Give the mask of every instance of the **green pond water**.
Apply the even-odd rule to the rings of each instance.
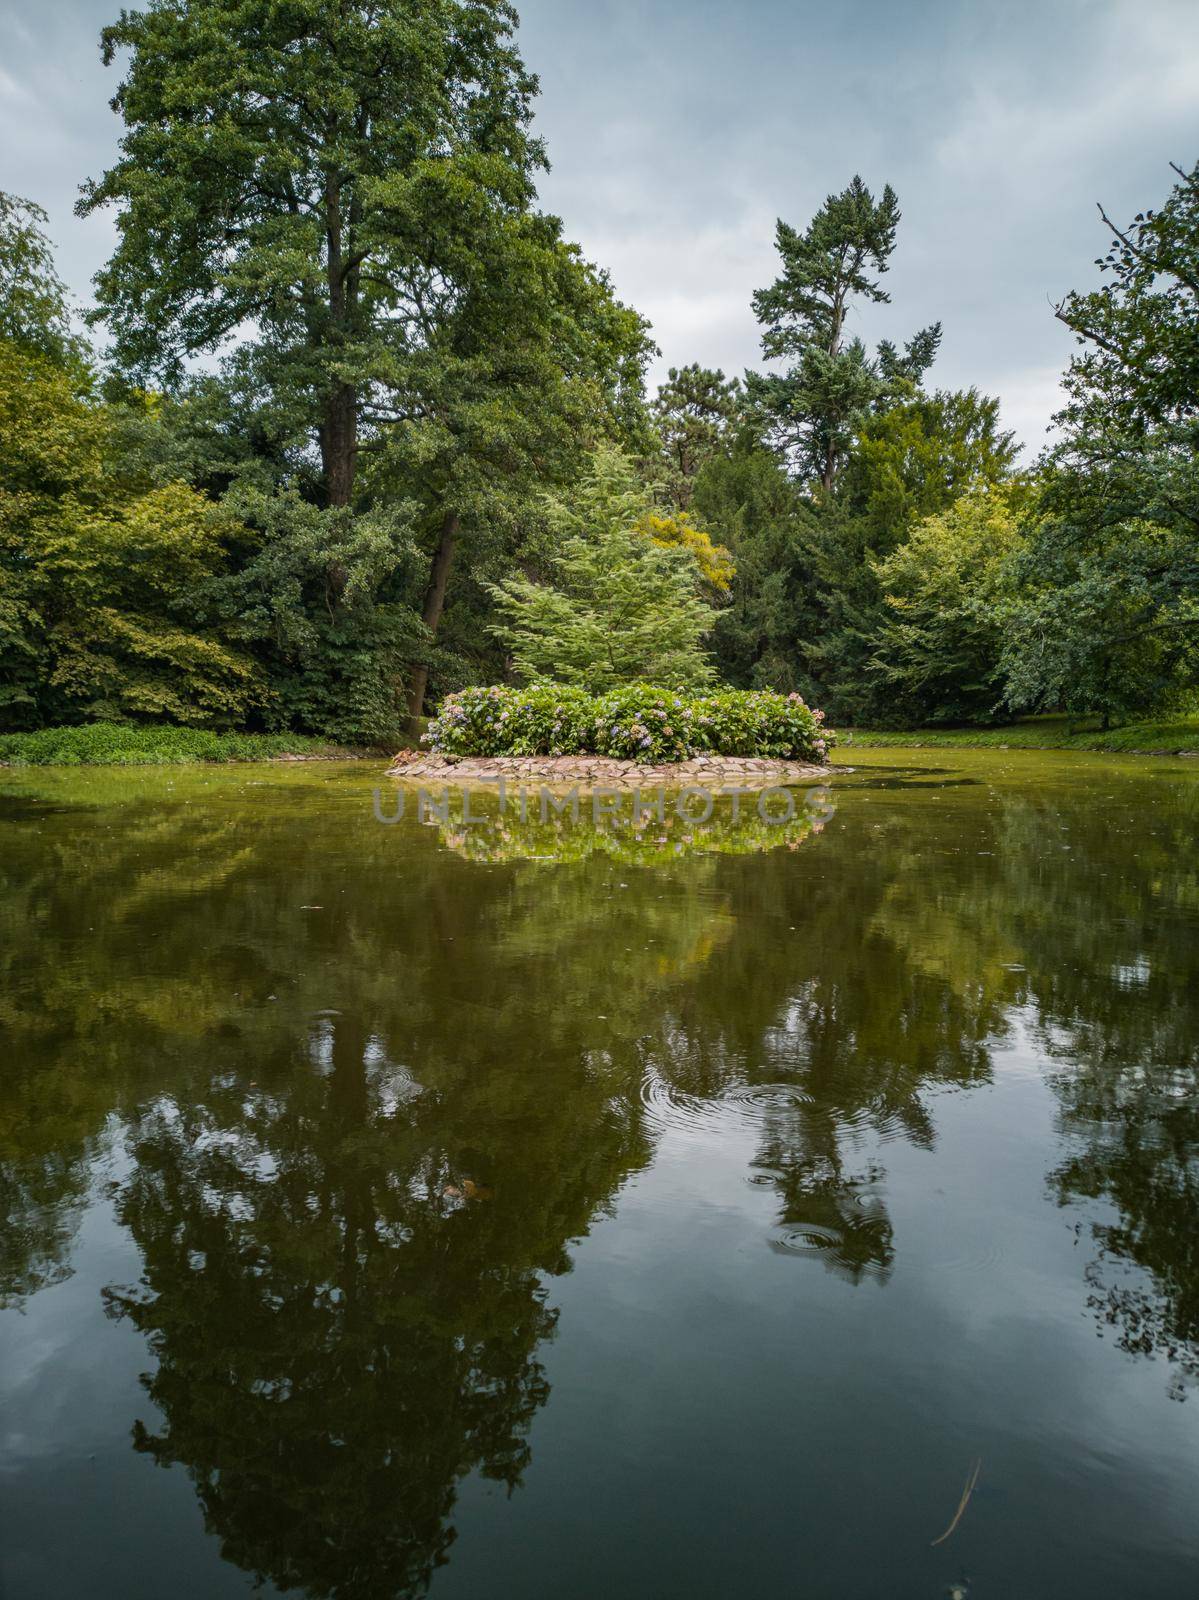
[[[346,1597],[801,1597],[1111,1600],[1199,1591],[1199,763],[1024,753],[867,751],[784,823],[718,809],[711,822],[493,821],[416,815],[377,821],[372,765],[0,772],[0,1591],[9,1600],[212,1600],[259,1591]]]

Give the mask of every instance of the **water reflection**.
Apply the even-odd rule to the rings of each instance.
[[[159,1102],[136,1118],[129,1133],[135,1171],[120,1200],[120,1216],[139,1244],[145,1271],[141,1285],[111,1291],[109,1308],[145,1333],[156,1360],[146,1390],[167,1422],[158,1432],[137,1423],[134,1444],[161,1464],[186,1466],[225,1558],[284,1589],[369,1596],[419,1592],[452,1543],[456,1482],[472,1470],[513,1489],[528,1462],[527,1426],[549,1391],[536,1353],[555,1327],[544,1279],[567,1266],[563,1245],[646,1152],[634,1126],[600,1116],[605,1085],[581,1072],[554,1101],[515,1089],[506,1106],[516,1140],[437,1078],[423,1084],[355,1020],[341,1015],[315,1025],[303,1058],[285,1049],[255,1061],[252,1077],[234,1067],[210,1080],[202,1103]],[[551,1159],[575,1144],[580,1160]]]
[[[438,829],[442,845],[469,860],[484,863],[530,861],[569,863],[600,856],[615,863],[644,867],[676,865],[680,858],[711,853],[741,855],[781,849],[793,850],[820,833],[835,811],[828,786],[805,790],[779,790],[734,796],[699,790],[680,796],[652,790],[635,799],[632,794],[613,796],[611,815],[597,814],[594,797],[557,794],[543,804],[535,790],[501,803],[497,795],[445,793],[443,817],[434,811],[431,800],[423,812],[413,800],[418,820]]]
[[[530,1425],[549,1397],[544,1352],[555,1331],[553,1280],[570,1269],[572,1248],[664,1141],[749,1135],[746,1180],[772,1197],[762,1250],[876,1286],[903,1271],[904,1243],[889,1214],[888,1151],[937,1148],[939,1097],[990,1083],[998,1045],[1030,1028],[1060,1105],[1061,1151],[1047,1179],[1091,1246],[1090,1308],[1125,1350],[1164,1358],[1176,1395],[1199,1373],[1199,1095],[1199,884],[1194,786],[1162,783],[1148,818],[1136,782],[1113,778],[1111,795],[976,779],[949,792],[922,773],[920,786],[845,785],[833,828],[805,811],[789,836],[766,824],[660,841],[530,822],[485,830],[374,824],[363,785],[271,778],[271,803],[250,783],[80,775],[9,818],[2,1007],[10,1069],[0,1081],[0,1182],[8,1219],[0,1271],[13,1304],[69,1273],[72,1234],[106,1150],[123,1153],[116,1213],[137,1247],[140,1276],[107,1290],[108,1314],[141,1332],[153,1357],[134,1448],[188,1474],[226,1560],[281,1589],[381,1597],[419,1593],[451,1550],[459,1484],[475,1472],[513,1491],[527,1469]]]

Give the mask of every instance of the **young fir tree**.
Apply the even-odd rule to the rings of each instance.
[[[547,513],[557,544],[548,561],[547,583],[516,577],[492,587],[495,601],[506,620],[494,629],[509,647],[515,669],[526,679],[550,679],[599,693],[636,680],[668,687],[698,687],[711,681],[714,671],[701,643],[711,631],[716,614],[699,596],[700,572],[694,555],[681,545],[661,545],[646,529],[652,503],[631,462],[615,449],[598,449],[586,476],[567,498],[551,500]]]

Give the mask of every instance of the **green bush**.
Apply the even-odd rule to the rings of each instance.
[[[585,748],[596,703],[583,690],[561,685],[539,683],[519,690],[476,687],[464,689],[446,697],[422,738],[434,751],[447,754],[488,756],[507,755],[565,754]]]
[[[28,733],[0,734],[0,763],[19,765],[149,765],[269,759],[283,755],[332,753],[328,741],[289,734],[218,733],[194,728],[105,723],[94,723],[77,726],[49,728]]]
[[[594,754],[649,763],[681,761],[703,753],[824,762],[836,736],[823,728],[823,712],[809,708],[798,694],[731,690],[699,695],[634,683],[593,698],[579,689],[540,682],[526,688],[484,687],[466,689],[447,697],[423,738],[434,753],[461,756]]]

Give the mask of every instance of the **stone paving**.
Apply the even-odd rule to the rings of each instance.
[[[405,750],[397,756],[388,775],[411,783],[464,786],[477,783],[495,783],[499,777],[514,785],[531,784],[599,789],[677,789],[691,786],[740,788],[749,791],[802,782],[823,781],[829,777],[829,767],[773,759],[720,756],[702,756],[675,763],[645,764],[595,756],[457,757]]]

